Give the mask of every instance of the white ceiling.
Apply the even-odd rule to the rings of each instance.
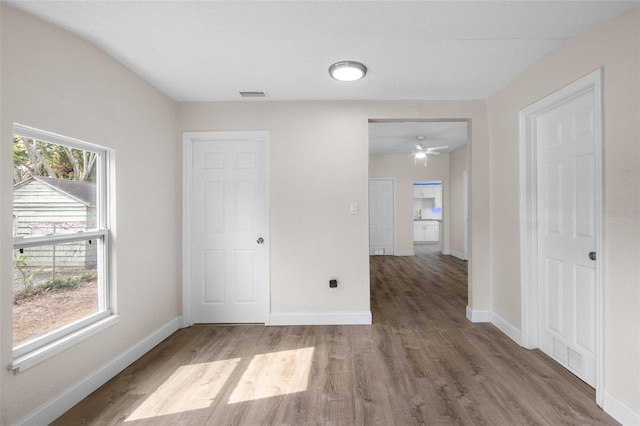
[[[217,101],[240,100],[239,91],[266,91],[270,100],[385,99],[483,99],[500,89],[524,70],[571,37],[640,6],[639,1],[481,1],[432,0],[414,1],[170,1],[64,1],[2,0],[7,3],[71,31],[95,44],[177,101]],[[337,82],[329,77],[327,70],[332,63],[341,60],[358,60],[370,69],[365,79],[354,83]]]
[[[640,6],[640,0],[536,1],[457,0],[379,1],[226,1],[204,0],[72,1],[0,0],[77,34],[96,45],[177,101],[219,101],[240,100],[239,91],[266,91],[269,100],[322,100],[485,99],[569,38]],[[370,150],[371,154],[412,152],[418,135],[425,135],[425,146],[450,145],[452,150],[467,143],[466,123],[432,122],[409,123],[378,123],[370,125]],[[339,82],[329,77],[328,66],[339,60],[358,60],[370,69],[365,79],[350,83]]]
[[[418,142],[426,148],[446,145],[450,147],[439,152],[450,152],[465,145],[468,139],[467,122],[463,121],[434,122],[424,121],[422,122],[375,122],[369,123],[369,153],[373,155],[388,154],[404,154],[409,155],[415,150],[415,146]],[[424,141],[420,142],[415,137],[424,136]]]

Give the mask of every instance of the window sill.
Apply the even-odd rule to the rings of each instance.
[[[38,348],[14,359],[8,369],[16,375],[30,368],[35,366],[61,352],[98,333],[116,324],[119,320],[119,315],[111,315],[98,321],[56,340],[47,345]]]

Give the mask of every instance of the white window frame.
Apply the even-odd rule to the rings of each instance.
[[[40,130],[19,124],[14,124],[14,135],[91,152],[98,154],[96,162],[96,229],[67,234],[50,234],[31,237],[14,237],[13,250],[39,246],[93,240],[97,241],[98,295],[98,312],[63,326],[13,348],[13,361],[9,368],[15,375],[25,370],[112,325],[117,321],[117,316],[113,314],[111,307],[111,282],[109,278],[109,217],[108,201],[109,191],[108,180],[109,151],[105,148],[75,139]]]

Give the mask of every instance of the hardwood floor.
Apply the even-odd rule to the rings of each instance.
[[[54,424],[201,425],[454,425],[597,425],[617,423],[596,406],[592,389],[541,353],[522,349],[490,324],[473,324],[466,321],[467,288],[466,262],[421,248],[415,257],[374,256],[370,259],[372,326],[294,326],[290,327],[238,326],[197,326],[180,330],[58,419]]]

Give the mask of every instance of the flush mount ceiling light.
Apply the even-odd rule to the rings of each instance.
[[[359,62],[353,61],[342,61],[335,63],[329,67],[329,73],[331,76],[333,78],[340,81],[355,81],[361,79],[366,75],[367,69],[365,65]]]

